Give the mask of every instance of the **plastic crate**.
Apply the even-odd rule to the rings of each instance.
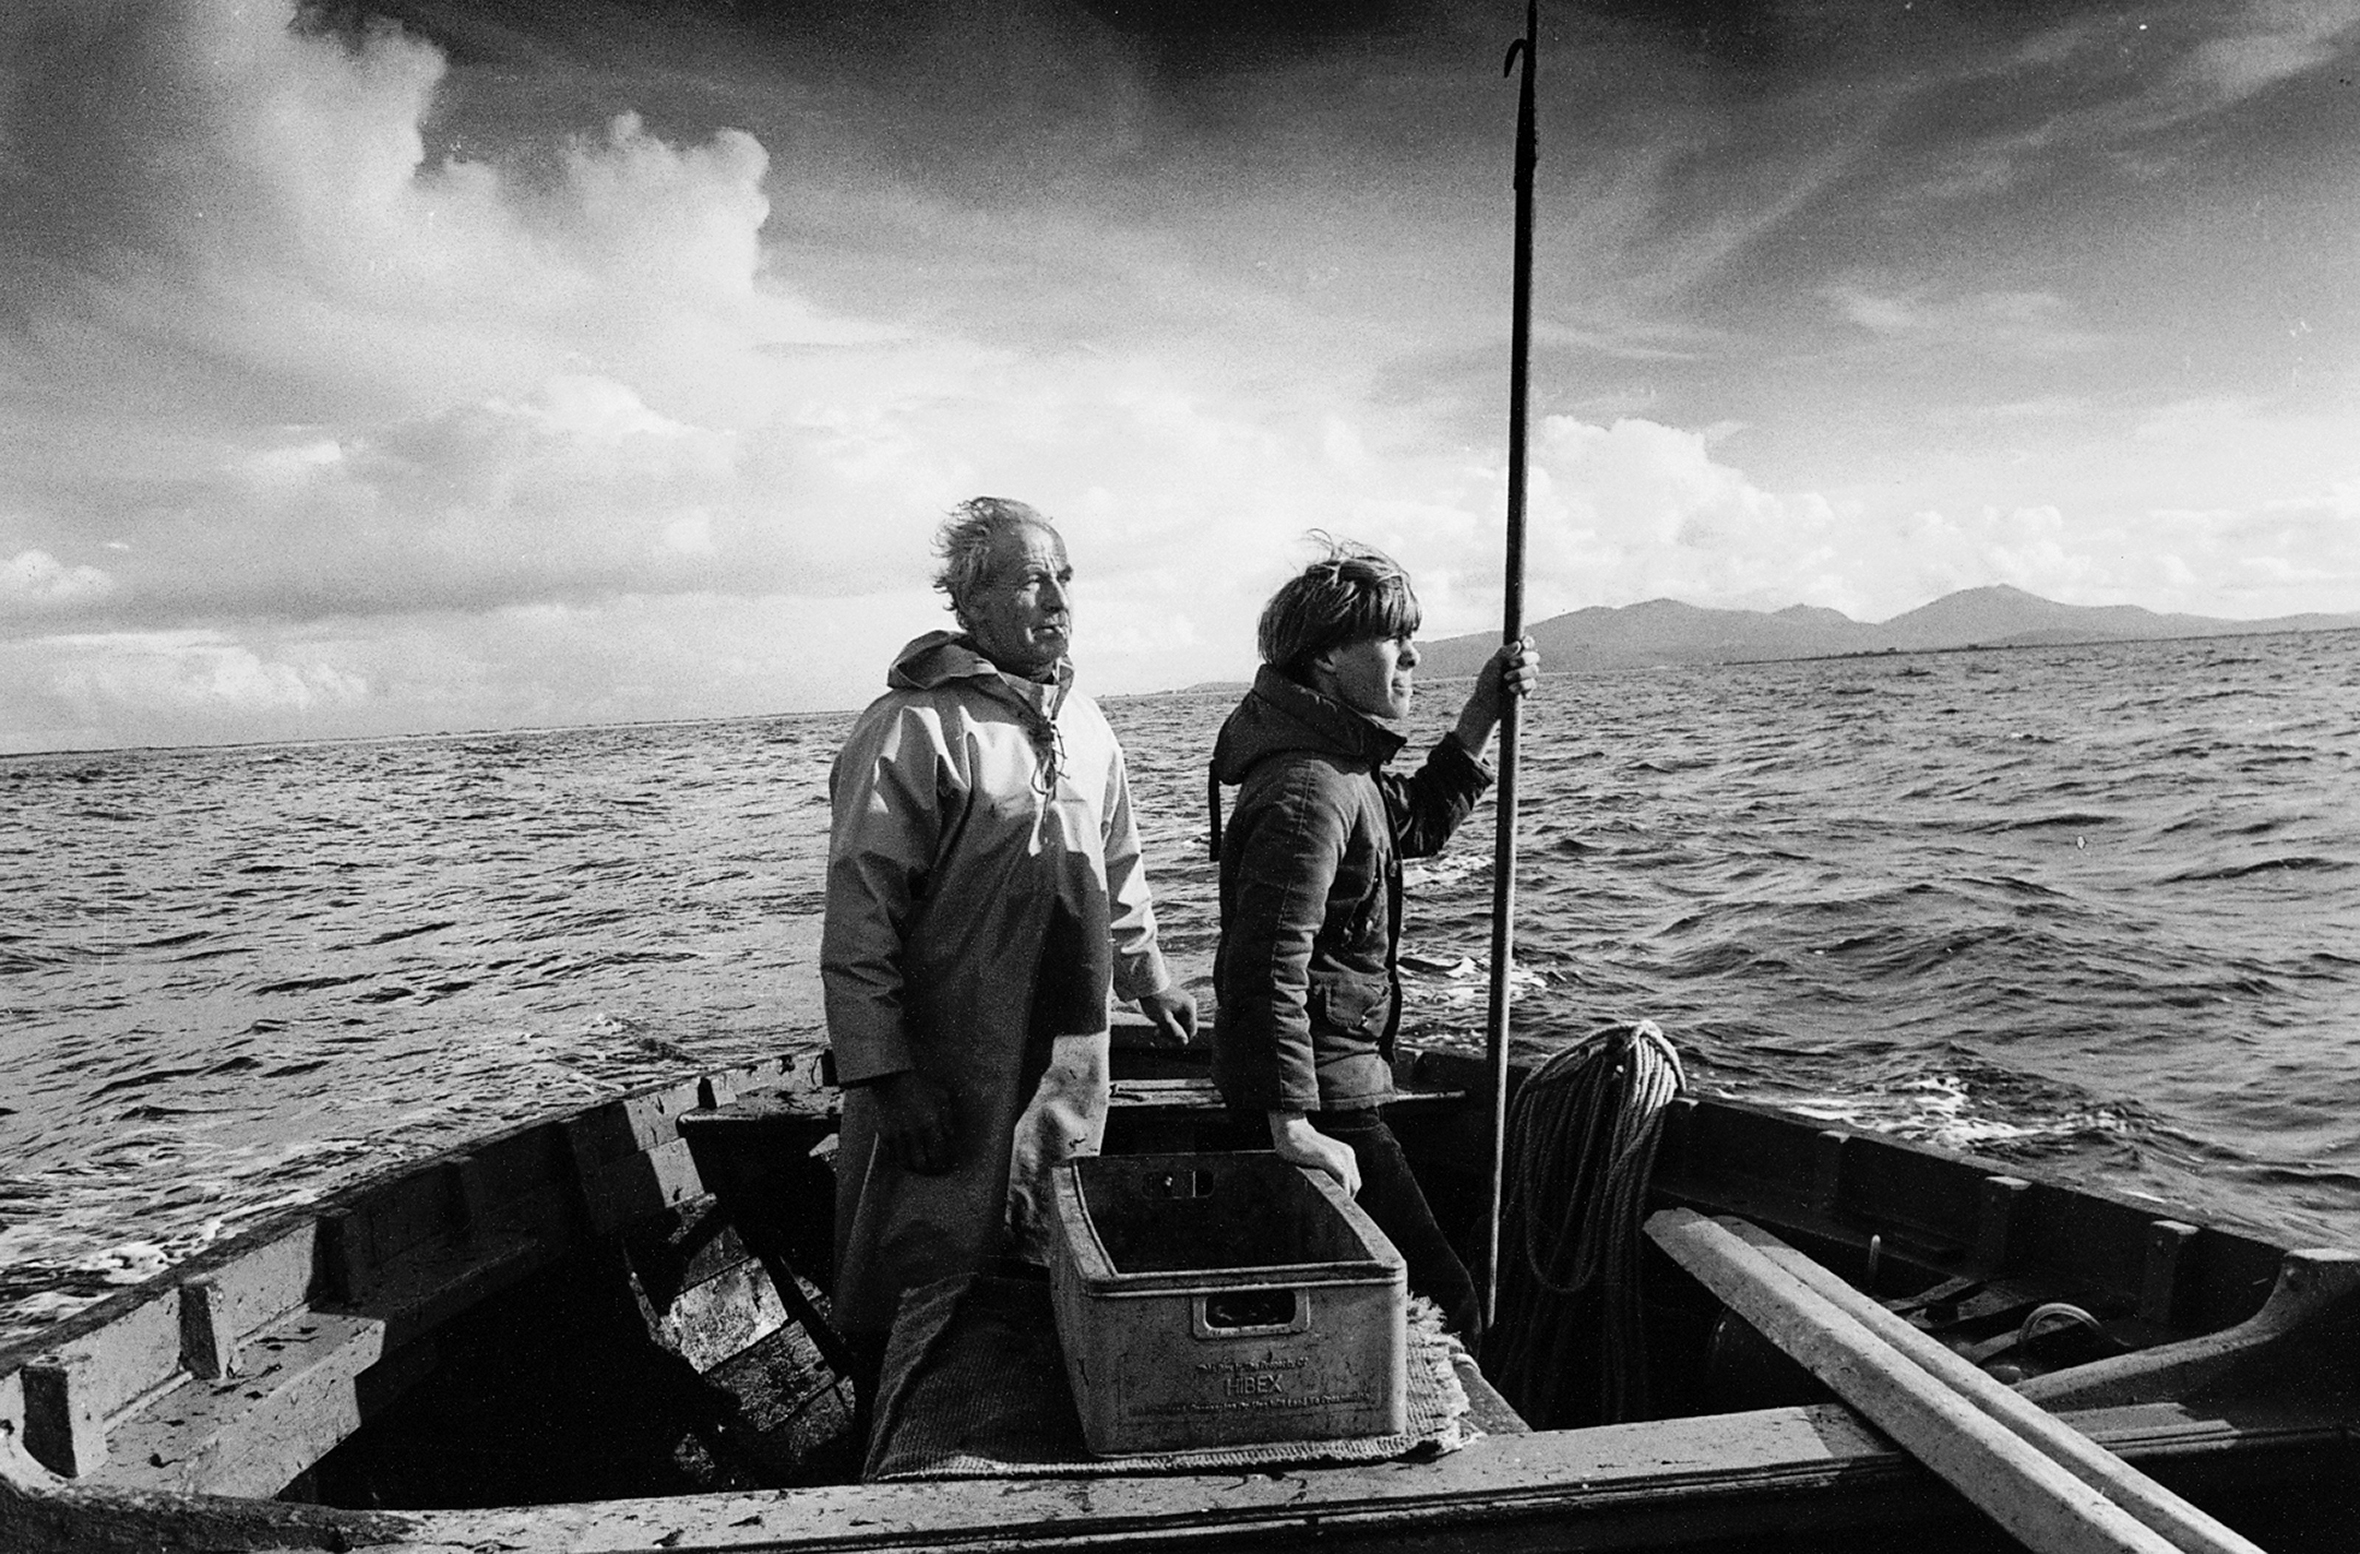
[[[1103,1457],[1245,1444],[1400,1434],[1406,1427],[1406,1277],[1403,1258],[1369,1218],[1327,1175],[1286,1164],[1270,1152],[1082,1157],[1054,1175],[1053,1297],[1068,1376],[1090,1450]]]

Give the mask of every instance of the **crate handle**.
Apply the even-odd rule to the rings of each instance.
[[[1220,1340],[1298,1334],[1310,1327],[1310,1301],[1307,1289],[1262,1289],[1196,1294],[1192,1302],[1192,1333],[1200,1340]],[[1280,1299],[1288,1303],[1286,1319],[1275,1320]]]

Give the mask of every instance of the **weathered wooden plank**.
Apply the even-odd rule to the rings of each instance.
[[[700,1081],[689,1081],[591,1107],[565,1122],[566,1134],[584,1174],[626,1156],[658,1149],[676,1140],[678,1115],[700,1106]]]
[[[1921,1368],[2188,1554],[2262,1554],[2258,1547],[2208,1514],[2154,1482],[2007,1387],[1758,1227],[1731,1223],[1723,1228]]]
[[[427,1248],[464,1239],[466,1227],[453,1176],[440,1162],[411,1169],[338,1202],[318,1216],[317,1258],[328,1298],[342,1302],[357,1301],[389,1268]]]
[[[788,1314],[771,1281],[751,1259],[683,1289],[657,1316],[659,1338],[699,1371],[706,1371],[768,1337],[788,1321]]]
[[[77,1390],[86,1389],[90,1409],[102,1417],[112,1415],[174,1379],[180,1370],[180,1336],[177,1291],[161,1286],[149,1297],[102,1329],[72,1338],[51,1351],[55,1360],[74,1375]]]
[[[1110,1086],[1110,1106],[1160,1106],[1190,1109],[1220,1109],[1225,1105],[1212,1079],[1195,1077],[1121,1079]]]
[[[158,1282],[150,1296],[103,1326],[72,1337],[32,1366],[17,1391],[28,1450],[48,1467],[67,1476],[93,1471],[108,1458],[108,1421],[179,1383],[190,1371],[190,1362],[234,1365],[238,1332],[301,1303],[310,1275],[312,1226],[307,1222],[286,1235],[256,1246],[204,1274],[198,1294]]]
[[[186,1376],[110,1420],[103,1435],[61,1367],[34,1373],[34,1393],[60,1388],[52,1398],[40,1398],[29,1443],[51,1469],[129,1488],[196,1490],[221,1494],[273,1494],[358,1426],[362,1415],[352,1381],[385,1351],[388,1332],[423,1337],[451,1316],[546,1264],[555,1251],[534,1239],[513,1237],[461,1247],[422,1247],[391,1266],[372,1270],[374,1281],[358,1292],[367,1313],[301,1310],[237,1339],[236,1371],[211,1381]],[[200,1279],[180,1291],[183,1302],[210,1302]]]
[[[562,1207],[552,1216],[552,1206],[571,1202],[576,1167],[560,1123],[544,1123],[475,1143],[467,1152],[470,1163],[462,1184],[473,1233],[532,1230],[547,1233],[566,1223]]]
[[[1975,1262],[1986,1274],[1996,1272],[2008,1266],[2016,1246],[2018,1222],[2033,1184],[2024,1178],[1995,1174],[1982,1178],[1975,1227]]]
[[[1582,1478],[1574,1456],[1553,1448],[1532,1455],[1518,1471],[1456,1478],[1486,1441],[1439,1464],[1394,1465],[1354,1477],[1323,1473],[1175,1481],[1130,1493],[1111,1480],[1078,1492],[1071,1482],[851,1488],[819,1501],[803,1495],[693,1498],[513,1513],[521,1547],[722,1547],[1097,1546],[1143,1540],[1161,1545],[1280,1546],[1314,1539],[1338,1547],[1513,1549],[1586,1541],[1616,1500],[1637,1516],[1700,1519],[1729,1534],[1749,1525],[1732,1506],[1787,1500],[1763,1525],[1791,1529],[1797,1516],[1837,1515],[1861,1502],[1853,1491],[1873,1480],[1890,1504],[1926,1494],[1922,1473],[1840,1410],[1822,1410],[1809,1432],[1820,1447],[1852,1433],[1858,1454],[1765,1463],[1727,1473],[1678,1458],[1688,1421],[1633,1448],[1654,1472],[1601,1480]],[[566,1238],[580,1231],[572,1144],[558,1127],[543,1125],[475,1147],[474,1184],[446,1176],[443,1198],[466,1197],[479,1230],[481,1200],[508,1201],[502,1191],[482,1192],[494,1151],[528,1162],[533,1135],[563,1172],[540,1180],[564,1182]],[[2142,1418],[2140,1441],[2170,1450],[2243,1447],[2245,1421],[2202,1420],[2159,1404],[2113,1410],[2115,1419]],[[482,1248],[438,1247],[432,1240],[400,1255],[372,1289],[386,1298],[430,1284],[429,1266]],[[418,1523],[416,1549],[489,1545],[483,1512],[448,1520],[436,1512]],[[1846,1215],[1862,1214],[1866,1140],[1854,1139],[1843,1173]],[[0,1426],[22,1410],[22,1377],[0,1375]],[[2209,1242],[2196,1262],[2197,1283],[2215,1280],[2220,1263]],[[1992,1168],[1943,1160],[1971,1184]],[[447,1285],[423,1306],[465,1301]],[[0,1547],[11,1543],[7,1507],[0,1502]],[[1786,1190],[1773,1173],[1757,1176],[1766,1193]],[[927,1513],[911,1523],[895,1519],[912,1506]],[[2123,1288],[2140,1294],[2136,1262]],[[2145,1226],[2153,1210],[2127,1223]]]
[[[0,1549],[85,1554],[137,1554],[166,1550],[371,1550],[373,1554],[424,1554],[435,1545],[417,1541],[418,1523],[408,1517],[272,1501],[140,1494],[59,1483],[26,1458],[14,1441],[0,1436]]]
[[[674,1299],[686,1288],[722,1275],[754,1258],[739,1229],[719,1205],[707,1212],[686,1215],[660,1235],[625,1236],[624,1245],[635,1274],[645,1283],[651,1298]]]
[[[1888,1238],[1917,1246],[1957,1246],[1962,1242],[1961,1227],[1974,1224],[1977,1192],[1982,1173],[1951,1156],[1936,1154],[1898,1140],[1860,1133],[1848,1145],[1844,1184],[1846,1209],[1864,1223],[1888,1230]]]
[[[2040,1554],[2177,1554],[2172,1543],[2077,1478],[1725,1229],[1688,1210],[1658,1212],[1646,1224],[1649,1236],[1721,1300],[1851,1403],[2015,1537]]]
[[[216,1379],[235,1371],[238,1365],[238,1333],[230,1324],[227,1303],[222,1297],[218,1284],[210,1278],[191,1278],[181,1285],[182,1364],[192,1377],[202,1380]]]
[[[258,1496],[273,1495],[361,1424],[352,1380],[384,1354],[384,1322],[334,1313],[305,1313],[249,1337],[251,1374],[215,1382],[192,1381],[139,1416],[119,1423],[111,1439],[110,1461],[88,1481],[112,1488]]]
[[[1793,1542],[1826,1528],[1821,1547],[1891,1547],[1889,1520],[1929,1515],[1923,1472],[1845,1407],[1826,1405],[1481,1440],[1434,1463],[1200,1477],[923,1483],[687,1496],[483,1510],[359,1514],[261,1501],[160,1499],[49,1485],[17,1468],[0,1440],[0,1547],[367,1547],[381,1554],[580,1554],[580,1550],[831,1551],[1103,1551],[1116,1548],[1230,1550],[1317,1547],[1353,1551],[1479,1550],[1491,1554],[1587,1547],[1665,1547],[1682,1539],[1724,1541],[1756,1531]],[[2067,1415],[2103,1442],[2162,1457],[2183,1437],[2236,1437],[2244,1427],[2163,1404]],[[2298,1435],[2341,1438],[2333,1419],[2313,1421]],[[1844,1528],[1876,1529],[1877,1544],[1845,1537]]]
[[[784,1090],[815,1092],[823,1087],[816,1054],[782,1054],[777,1057],[746,1066],[711,1073],[699,1080],[701,1107],[726,1105],[749,1093]]]
[[[25,1446],[34,1457],[55,1472],[71,1477],[92,1471],[108,1456],[106,1421],[183,1376],[178,1290],[159,1285],[140,1304],[123,1311],[108,1325],[72,1337],[24,1368]]]
[[[2158,1218],[2149,1224],[2138,1311],[2140,1318],[2161,1330],[2177,1326],[2188,1286],[2193,1283],[2200,1232],[2196,1225]]]
[[[560,1183],[550,1150],[563,1142],[551,1134],[517,1152],[472,1152],[432,1171],[412,1172],[319,1213],[313,1229],[316,1298],[322,1306],[372,1310],[414,1304],[414,1290],[449,1284],[473,1263],[491,1267],[543,1261],[562,1253],[579,1229],[578,1197],[571,1182]]]
[[[422,1250],[390,1268],[354,1302],[353,1313],[387,1323],[389,1348],[412,1343],[488,1296],[519,1281],[554,1260],[561,1250],[531,1236],[481,1238],[464,1246]]]
[[[1891,1462],[1891,1450],[1844,1411],[1832,1408],[1551,1434],[1491,1436],[1431,1463],[1247,1475],[943,1482],[817,1488],[762,1495],[711,1496],[499,1511],[433,1513],[420,1519],[419,1542],[437,1549],[500,1548],[535,1553],[586,1548],[755,1549],[994,1549],[1168,1547],[1427,1547],[1445,1529],[1495,1549],[1531,1548],[1536,1540],[1499,1535],[1503,1524],[1535,1528],[1548,1546],[1573,1546],[1565,1518],[1639,1500],[1642,1515],[1677,1514],[1715,1485],[1777,1496],[1783,1525],[1808,1517],[1792,1496],[1850,1468],[1848,1447]],[[1702,1517],[1727,1516],[1726,1507],[1703,1504]]]
[[[2066,1189],[2053,1182],[2036,1180],[2018,1197],[2011,1237],[2011,1262],[2052,1269],[2069,1277],[2077,1275],[2129,1304],[2137,1302],[2145,1260],[2147,1235],[2154,1210],[2094,1193]]]
[[[1482,1372],[1475,1359],[1454,1345],[1450,1356],[1451,1362],[1469,1402],[1468,1423],[1485,1434],[1530,1433],[1531,1427]]]
[[[1815,1207],[1823,1214],[1833,1215],[1840,1211],[1845,1185],[1845,1161],[1853,1135],[1841,1129],[1822,1129],[1814,1135],[1811,1143],[1810,1190]]]
[[[440,1157],[436,1164],[443,1179],[443,1187],[450,1218],[448,1234],[456,1238],[472,1236],[479,1226],[491,1225],[495,1208],[492,1191],[482,1163],[472,1151],[462,1150]]]
[[[104,1418],[95,1405],[98,1388],[53,1356],[27,1365],[21,1371],[25,1410],[24,1445],[40,1464],[63,1477],[74,1478],[97,1472],[107,1461],[108,1444]]]
[[[234,1336],[262,1327],[306,1303],[311,1290],[315,1259],[316,1219],[306,1215],[282,1233],[240,1250],[234,1257],[208,1267],[202,1276],[213,1286],[221,1324]]]
[[[2354,1327],[2360,1326],[2360,1254],[2336,1249],[2307,1249],[2285,1252],[2276,1284],[2259,1313],[2228,1329],[2032,1378],[2017,1385],[2020,1394],[2050,1408],[2070,1406],[2092,1407],[2154,1401],[2217,1386],[2240,1369],[2276,1362],[2279,1357],[2302,1352],[2314,1373],[2325,1360],[2350,1354]],[[2317,1337],[2334,1322],[2334,1338]],[[2296,1349],[2306,1339],[2313,1340],[2307,1349]]]
[[[1110,1105],[1117,1108],[1144,1107],[1192,1111],[1203,1110],[1225,1112],[1228,1106],[1215,1082],[1207,1076],[1179,1076],[1119,1078],[1110,1085]],[[1440,1106],[1464,1106],[1467,1098],[1463,1091],[1401,1090],[1388,1105],[1389,1111],[1396,1107],[1413,1111]]]
[[[1806,1250],[1826,1254],[1837,1244],[1862,1247],[1870,1233],[1883,1233],[1888,1262],[1897,1255],[1939,1272],[2037,1271],[2063,1298],[2129,1313],[2141,1303],[2154,1208],[2092,1191],[2040,1185],[2009,1174],[1997,1164],[1897,1140],[1852,1136],[1842,1149],[1840,1216],[1825,1207],[1823,1146],[1796,1118],[1741,1105],[1676,1103],[1668,1112],[1654,1183],[1672,1201],[1779,1222]],[[2173,1325],[2201,1329],[2239,1322],[2259,1308],[2275,1273],[2276,1250],[2249,1237],[2205,1226],[2178,1270]]]
[[[1896,1547],[1843,1532],[1910,1515],[1941,1516],[1921,1469],[1845,1406],[1819,1405],[1581,1430],[1490,1436],[1435,1461],[1321,1470],[1143,1478],[1015,1479],[866,1485],[421,1515],[404,1554],[499,1548],[513,1554],[599,1549],[876,1551],[921,1549],[1067,1551],[1220,1549],[1473,1550],[1501,1554],[1543,1549],[1668,1547],[1685,1540],[1718,1545],[1756,1532],[1807,1547],[1812,1528],[1831,1528],[1822,1548]],[[2159,1407],[2113,1414],[2155,1445],[2175,1431],[2219,1431],[2224,1425]]]
[[[705,1191],[686,1141],[677,1138],[644,1152],[622,1155],[584,1168],[582,1188],[593,1232],[608,1235],[646,1216],[690,1201]]]

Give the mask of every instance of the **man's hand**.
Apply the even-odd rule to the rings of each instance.
[[[941,1175],[956,1165],[958,1125],[956,1100],[949,1088],[937,1079],[912,1069],[880,1077],[870,1085],[878,1106],[877,1147],[889,1161],[910,1172],[922,1175]]]
[[[1194,1037],[1197,1027],[1197,1005],[1192,994],[1176,982],[1164,990],[1142,996],[1137,1001],[1139,1010],[1151,1023],[1158,1037],[1157,1046],[1183,1048]]]
[[[1274,1151],[1291,1164],[1325,1171],[1351,1195],[1357,1197],[1362,1181],[1354,1150],[1346,1143],[1318,1132],[1303,1112],[1274,1110],[1268,1113],[1269,1131]]]

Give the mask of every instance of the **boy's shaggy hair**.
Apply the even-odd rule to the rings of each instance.
[[[1258,624],[1258,645],[1262,659],[1290,679],[1305,680],[1311,661],[1330,650],[1361,642],[1413,634],[1421,623],[1421,610],[1405,571],[1382,552],[1315,532],[1325,555],[1280,587],[1267,604]]]

